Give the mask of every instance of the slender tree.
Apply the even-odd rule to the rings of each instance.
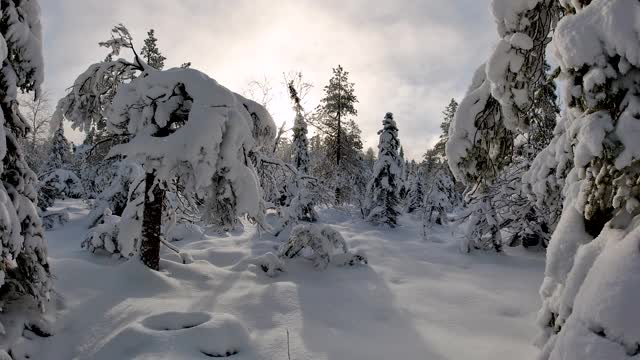
[[[397,218],[399,214],[399,205],[398,190],[401,173],[400,173],[398,148],[399,146],[398,133],[398,129],[391,113],[387,113],[383,121],[383,129],[378,132],[380,138],[378,147],[379,151],[377,160],[374,167],[373,176],[367,187],[367,195],[366,212],[367,220],[373,223],[380,224],[385,224],[394,228],[397,224]]]
[[[335,139],[335,143],[333,148],[328,149],[329,155],[339,167],[344,151],[345,142],[344,135],[344,128],[349,116],[357,116],[357,111],[354,106],[358,101],[354,91],[354,83],[350,82],[348,77],[349,73],[343,69],[339,64],[338,67],[333,69],[333,76],[330,80],[328,85],[324,87],[325,95],[322,99],[317,111],[320,116],[320,125],[328,137]]]
[[[155,36],[155,32],[154,29],[150,29],[147,33],[147,37],[144,41],[144,45],[141,50],[141,54],[144,59],[148,65],[158,70],[162,70],[164,67],[164,61],[167,59],[161,53],[157,45],[158,40]]]

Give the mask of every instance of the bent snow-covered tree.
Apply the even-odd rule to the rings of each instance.
[[[398,129],[391,113],[387,113],[383,121],[383,129],[379,131],[380,138],[378,148],[379,149],[378,156],[373,169],[373,176],[368,184],[365,208],[367,220],[373,223],[380,224],[384,224],[394,227],[397,225],[397,218],[400,213],[399,208],[398,188],[400,180],[401,173],[398,149],[399,145],[398,136]]]
[[[49,266],[47,260],[47,246],[43,234],[42,225],[35,206],[36,194],[34,187],[36,180],[35,174],[29,169],[17,140],[25,137],[30,128],[18,110],[18,91],[33,91],[38,97],[43,79],[42,36],[39,4],[32,0],[0,0],[0,7],[2,11],[0,19],[0,58],[2,62],[0,70],[0,118],[3,126],[0,126],[0,179],[0,283],[0,300],[3,310],[13,308],[5,303],[18,295],[28,294],[34,297],[42,308],[49,297],[50,285]],[[9,341],[8,346],[0,350],[0,358],[11,358],[5,350],[10,350],[11,338],[4,338],[3,342]]]
[[[541,291],[543,307],[539,314],[539,323],[543,330],[538,342],[542,348],[541,359],[623,359],[637,357],[640,352],[638,327],[640,315],[635,309],[640,286],[638,252],[640,241],[637,225],[640,221],[640,189],[637,184],[640,176],[640,147],[637,138],[640,127],[640,39],[636,20],[640,14],[640,3],[633,0],[603,0],[579,1],[555,0],[518,1],[494,0],[493,7],[502,39],[487,69],[491,94],[501,106],[497,118],[508,130],[522,125],[519,115],[533,95],[536,76],[529,76],[535,64],[542,64],[548,40],[553,63],[559,64],[563,86],[560,91],[565,107],[550,145],[538,155],[525,179],[528,187],[544,199],[549,189],[562,185],[565,198],[561,217],[549,243],[545,276]],[[466,151],[453,151],[449,163],[457,177],[467,172],[464,163],[469,157]],[[495,71],[503,64],[509,64],[509,71]],[[509,52],[518,46],[520,51]],[[464,123],[472,125],[472,118]]]
[[[113,99],[107,115],[107,130],[114,134],[129,137],[131,141],[112,147],[110,155],[121,155],[141,164],[145,170],[143,211],[141,229],[140,257],[149,268],[158,269],[163,201],[167,184],[177,178],[185,191],[203,194],[208,190],[217,175],[223,174],[234,189],[236,207],[240,213],[246,213],[260,219],[260,189],[248,154],[260,143],[254,140],[254,130],[274,127],[273,122],[264,108],[228,90],[206,75],[194,69],[181,68],[159,71],[146,64],[136,53],[131,36],[126,28],[121,25],[114,28],[112,39],[101,44],[112,49],[112,55],[117,56],[121,48],[131,49],[133,61],[122,59],[93,65],[77,79],[71,92],[59,105],[64,114],[76,122],[76,126],[92,126],[93,122],[100,121],[105,93],[110,93]],[[125,81],[115,81],[123,77]]]

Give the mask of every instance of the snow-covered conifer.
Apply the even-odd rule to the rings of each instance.
[[[422,169],[418,169],[417,173],[411,176],[409,181],[410,186],[407,197],[406,208],[407,213],[412,213],[422,208],[424,204],[424,196],[425,196],[423,183],[424,179],[424,173]]]
[[[144,44],[141,50],[141,55],[144,59],[148,65],[158,70],[162,70],[164,67],[164,61],[167,59],[161,53],[157,45],[157,40],[154,29],[150,29],[147,33],[148,37],[144,40]]]
[[[0,72],[0,118],[4,124],[0,128],[0,159],[2,159],[0,190],[0,253],[2,258],[0,262],[0,301],[4,302],[12,297],[25,294],[31,295],[42,308],[49,297],[50,285],[49,265],[47,259],[47,246],[43,234],[42,224],[35,207],[36,195],[34,188],[36,177],[25,161],[18,140],[26,136],[29,127],[19,112],[17,91],[32,91],[38,97],[43,78],[42,33],[40,18],[40,9],[36,0],[1,0],[0,5],[2,12],[0,16],[0,57],[2,61]],[[0,357],[11,358],[7,353],[12,345],[12,339],[8,339],[10,348],[0,349]],[[21,328],[25,325],[19,322],[17,326]],[[18,330],[17,334],[22,334],[22,330]]]
[[[640,12],[640,5],[637,1],[618,0],[569,1],[565,0],[510,1],[493,0],[493,7],[501,39],[486,68],[485,85],[473,86],[488,88],[501,110],[491,112],[496,122],[511,130],[527,126],[526,117],[544,67],[545,46],[551,40],[549,52],[560,69],[559,76],[564,79],[561,94],[566,107],[556,127],[554,139],[536,158],[525,180],[530,190],[544,198],[550,188],[562,187],[565,198],[561,217],[549,243],[545,276],[541,291],[543,307],[539,314],[539,323],[544,331],[538,342],[543,348],[540,359],[617,359],[632,358],[638,354],[637,325],[639,320],[632,304],[640,284],[637,275],[637,218],[640,193],[637,188],[640,153],[636,136],[640,99],[638,85],[640,43],[633,18]],[[467,150],[475,144],[462,141],[464,132],[474,135],[479,114],[486,110],[487,101],[475,101],[480,111],[474,111],[468,121],[457,121],[452,131],[457,145],[447,147],[451,167],[457,177],[464,178],[470,157]],[[485,164],[475,162],[476,171],[485,169]],[[474,107],[467,105],[465,111]]]
[[[387,113],[383,121],[383,129],[378,132],[380,136],[378,158],[375,164],[372,178],[368,184],[365,211],[367,220],[373,223],[385,224],[394,228],[397,224],[397,218],[399,214],[399,206],[398,189],[401,173],[400,174],[398,147],[399,147],[398,134],[398,130],[392,113]]]

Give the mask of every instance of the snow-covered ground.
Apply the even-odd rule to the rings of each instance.
[[[56,290],[61,296],[55,335],[39,341],[34,359],[203,359],[235,353],[231,359],[287,359],[287,330],[289,334],[290,358],[295,360],[478,359],[532,359],[537,351],[531,344],[536,334],[535,314],[540,305],[537,291],[543,277],[544,255],[509,248],[506,255],[478,252],[468,255],[459,253],[454,228],[435,228],[428,243],[421,238],[419,222],[407,216],[402,217],[398,229],[376,228],[347,213],[332,209],[320,210],[321,222],[333,225],[342,233],[351,248],[364,250],[369,258],[369,266],[349,267],[330,266],[326,271],[317,270],[305,259],[294,259],[287,264],[287,272],[273,279],[267,276],[249,259],[273,250],[280,242],[267,234],[260,236],[252,225],[246,224],[244,232],[173,243],[193,257],[194,263],[184,265],[175,254],[163,253],[162,272],[149,271],[137,261],[125,262],[81,249],[80,244],[86,231],[86,207],[79,201],[57,202],[71,212],[70,221],[66,226],[47,233],[50,260]]]

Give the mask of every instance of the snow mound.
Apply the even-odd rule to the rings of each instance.
[[[163,312],[146,317],[127,326],[105,344],[93,359],[200,359],[209,357],[218,358],[232,357],[236,359],[245,359],[252,358],[251,343],[249,334],[245,326],[234,315],[203,312]]]
[[[204,236],[204,230],[199,226],[195,224],[187,223],[182,223],[176,225],[169,230],[166,236],[167,239],[172,242],[177,241],[198,239],[202,239]]]

